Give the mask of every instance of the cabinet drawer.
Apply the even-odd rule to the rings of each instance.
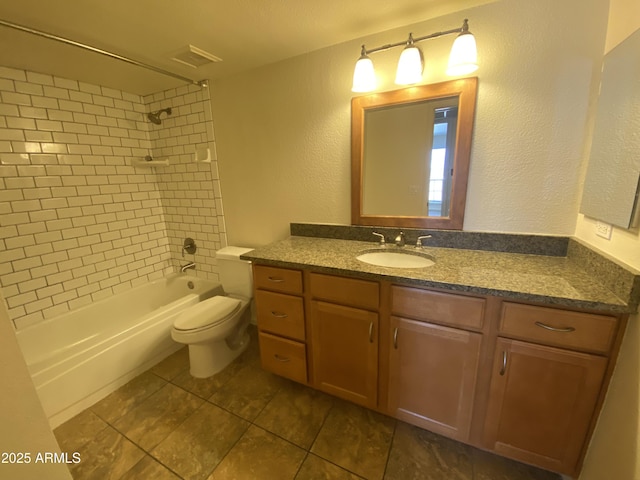
[[[261,363],[264,369],[281,376],[286,377],[298,382],[307,383],[306,351],[304,343],[302,343],[274,336],[263,332],[259,332],[259,339]]]
[[[256,300],[257,320],[259,329],[303,341],[305,340],[305,332],[303,299],[299,297],[260,290],[256,290]]]
[[[616,318],[607,316],[506,302],[502,305],[502,312],[499,330],[500,334],[526,340],[530,340],[556,346],[606,353],[609,351],[616,331]]]
[[[292,270],[275,267],[271,267],[260,265],[254,265],[254,283],[256,288],[261,288],[274,291],[296,294],[302,294],[303,290],[302,272],[298,270]]]
[[[310,290],[313,297],[317,299],[330,301],[341,304],[368,309],[378,309],[379,303],[379,284],[375,282],[351,278],[312,273],[310,275]]]
[[[392,286],[392,312],[397,315],[421,320],[455,326],[464,328],[481,329],[483,325],[485,299],[459,295],[436,292],[414,288],[396,286]]]

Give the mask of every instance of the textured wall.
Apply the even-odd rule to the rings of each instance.
[[[606,399],[587,453],[580,480],[595,480],[619,478],[640,479],[640,316],[636,314],[630,318]],[[579,214],[575,234],[574,235],[640,270],[640,234],[617,228],[613,229],[611,241],[595,236],[595,221]],[[640,27],[640,3],[635,0],[611,0],[605,53],[612,49]]]
[[[614,227],[610,241],[595,234],[596,221],[580,214],[577,221],[575,235],[590,244],[640,270],[640,233],[636,231],[631,231]],[[640,28],[640,3],[635,0],[611,0],[605,53],[611,50],[635,31]],[[587,159],[590,148],[591,137],[586,140]],[[592,115],[591,124],[595,121]],[[595,114],[595,110],[591,113]]]
[[[347,67],[343,59],[334,57],[332,51],[324,50],[214,83],[212,87],[212,107],[229,244],[248,246],[262,245],[284,237],[288,234],[290,221],[300,221],[349,223],[349,122],[350,80],[336,76],[336,71],[343,71],[336,64]]]
[[[606,29],[607,2],[602,0],[537,1],[511,0],[496,3],[332,47],[216,82],[213,86],[213,110],[229,238],[229,242],[260,245],[286,235],[289,221],[350,223],[350,89],[353,66],[363,42],[372,47],[401,40],[411,31],[418,36],[454,26],[467,16],[479,46],[479,90],[464,230],[565,234],[572,234],[575,226],[583,164],[588,111],[595,96]],[[423,43],[426,61],[425,84],[445,80],[444,72],[452,38],[440,38]],[[392,77],[400,50],[371,55],[380,77],[380,89],[393,89]]]
[[[28,480],[36,478],[51,480],[72,480],[66,464],[35,463],[36,452],[60,452],[60,448],[51,430],[20,349],[1,293],[0,294],[0,381],[3,386],[3,393],[0,397],[0,429],[3,433],[0,437],[0,452],[30,452],[32,456],[30,464],[1,464],[0,469],[2,477],[17,480]]]

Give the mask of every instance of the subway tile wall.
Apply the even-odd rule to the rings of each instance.
[[[178,268],[188,262],[195,261],[197,275],[217,281],[215,251],[226,245],[226,238],[217,166],[209,90],[195,85],[189,85],[146,96],[143,100],[151,112],[170,107],[172,111],[171,115],[161,114],[162,125],[149,124],[153,159],[169,159],[170,166],[157,168],[157,181],[165,214],[165,219],[173,267]],[[197,248],[195,255],[181,252],[187,236],[195,241]]]
[[[213,251],[226,243],[215,161],[211,164],[195,164],[190,161],[198,147],[215,151],[208,94],[186,87],[143,97],[99,86],[37,73],[0,67],[0,285],[16,328],[22,328],[171,273],[182,260],[178,239],[189,233],[199,245],[197,275],[217,280]],[[175,107],[172,122],[166,121],[155,130],[144,114],[159,105]],[[133,160],[140,160],[150,153],[156,157],[165,155],[175,164],[163,169],[132,166]]]

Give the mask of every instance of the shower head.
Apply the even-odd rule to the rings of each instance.
[[[160,114],[164,112],[168,115],[172,115],[172,110],[169,106],[169,108],[162,109],[155,112],[151,112],[147,114],[148,119],[153,123],[159,125],[162,123],[160,118]]]

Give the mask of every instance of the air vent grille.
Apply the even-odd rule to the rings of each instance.
[[[172,60],[191,67],[194,68],[198,68],[211,63],[223,61],[222,59],[210,53],[191,45],[188,45],[177,52],[173,54]]]

